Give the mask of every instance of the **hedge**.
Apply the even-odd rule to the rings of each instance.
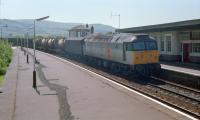
[[[6,42],[0,41],[0,75],[2,75],[6,73],[6,69],[11,61],[12,56],[12,52],[11,45]]]

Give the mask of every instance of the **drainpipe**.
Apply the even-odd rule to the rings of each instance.
[[[183,43],[181,43],[182,49],[182,64],[183,62]]]

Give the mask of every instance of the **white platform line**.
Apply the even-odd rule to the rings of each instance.
[[[187,74],[192,75],[199,77],[200,75],[200,74],[196,73],[186,72],[188,71],[179,70],[171,68],[166,68],[162,66],[161,67],[162,69],[169,70],[173,71]]]
[[[73,63],[62,58],[56,57],[58,56],[51,55],[51,54],[39,51],[37,51],[43,53],[56,58],[64,62],[66,62],[70,64],[79,68],[81,68],[81,69],[93,74],[98,76],[104,79],[117,85],[130,91],[135,93],[148,99],[161,105],[180,114],[185,116],[193,120],[199,120],[181,111],[171,107],[172,106],[169,106],[163,103],[152,98],[138,92],[127,87],[122,85],[103,76],[89,70]]]

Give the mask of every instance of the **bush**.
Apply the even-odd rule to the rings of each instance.
[[[12,55],[12,50],[10,44],[6,43],[2,41],[0,41],[0,74],[5,74],[7,66],[8,66],[11,61]]]

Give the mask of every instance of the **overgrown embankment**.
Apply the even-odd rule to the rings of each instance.
[[[11,61],[12,55],[12,50],[11,45],[6,42],[0,41],[0,86],[2,83],[3,77],[5,74],[8,66]]]

